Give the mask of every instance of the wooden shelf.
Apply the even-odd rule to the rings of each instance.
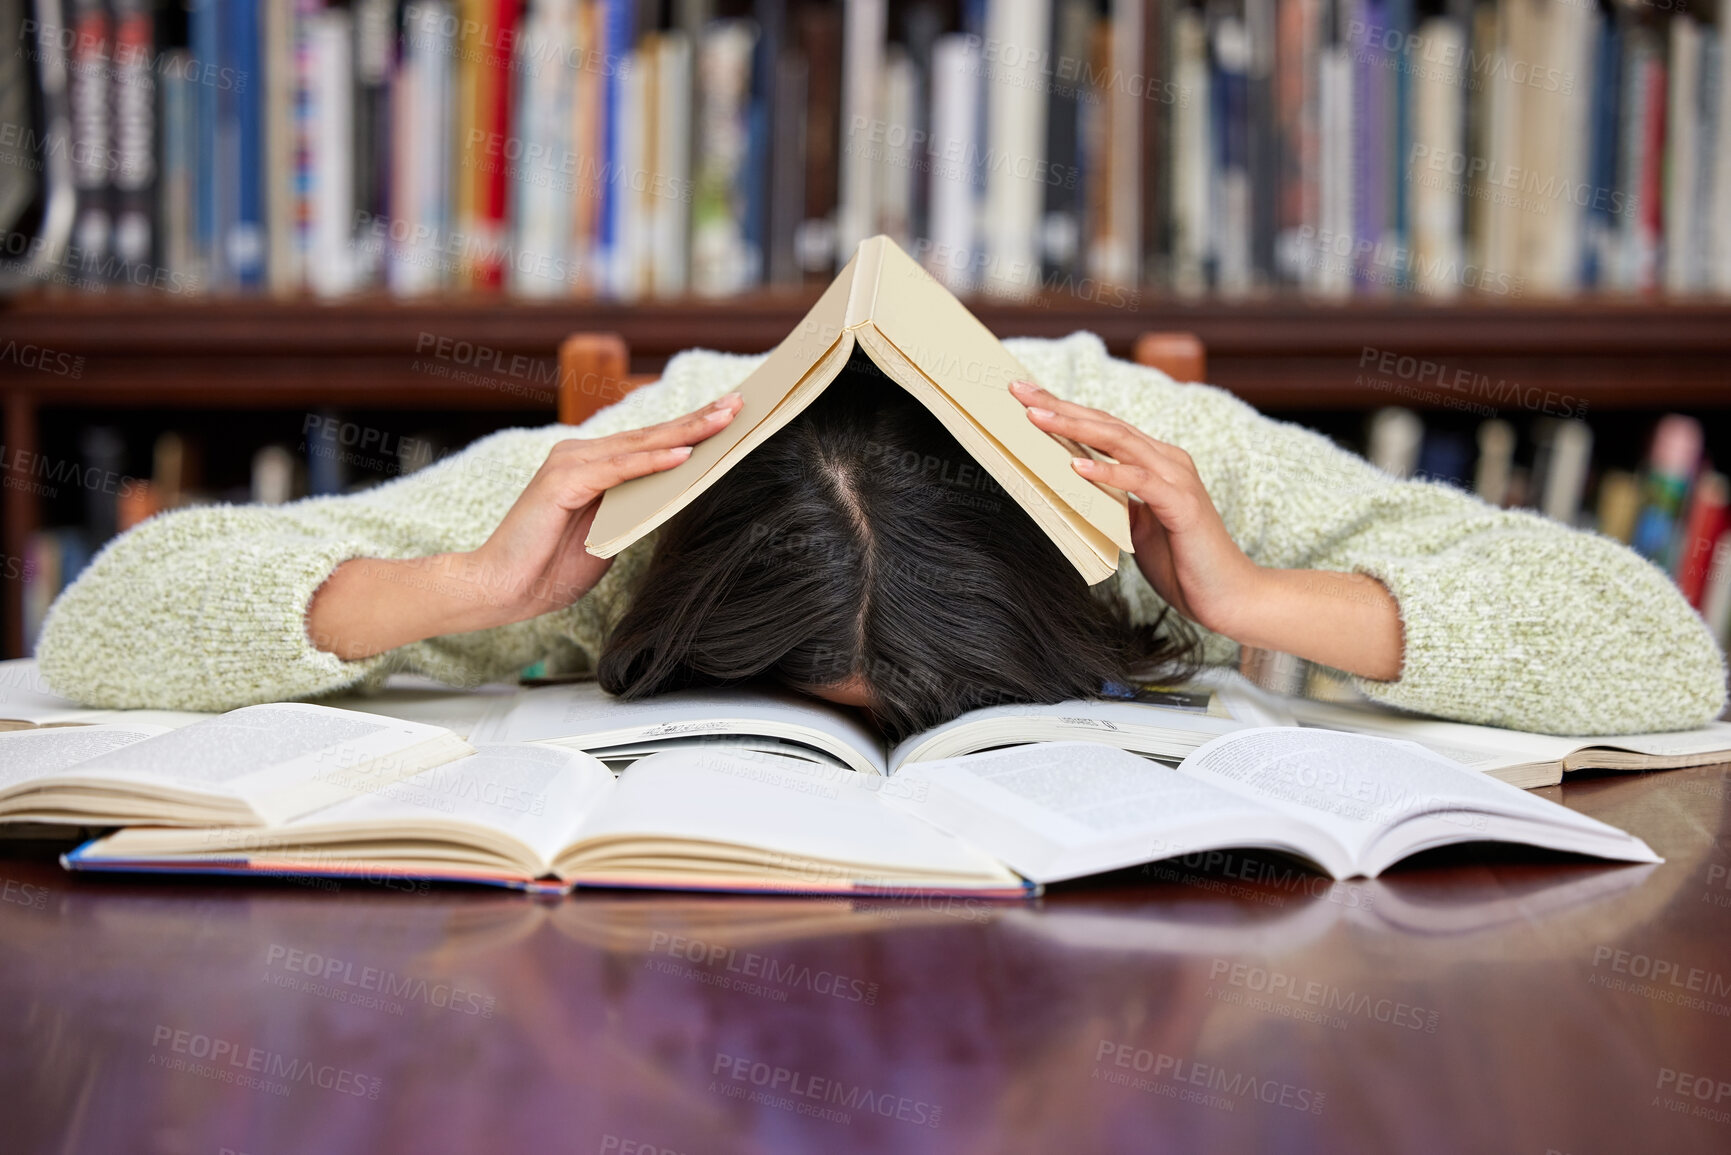
[[[537,377],[550,388],[555,347],[562,336],[585,329],[620,332],[632,349],[636,371],[657,371],[671,353],[691,345],[745,352],[768,350],[791,328],[815,297],[806,293],[762,294],[727,301],[539,302],[493,296],[410,301],[370,296],[331,303],[255,298],[173,300],[147,296],[31,297],[0,305],[0,340],[32,343],[87,359],[78,380],[0,364],[0,388],[28,391],[40,404],[251,405],[432,403],[510,408],[546,408],[543,397],[517,396],[510,387]],[[1127,355],[1136,336],[1149,329],[1188,329],[1207,345],[1212,381],[1265,408],[1368,408],[1390,399],[1359,381],[1365,350],[1386,350],[1538,389],[1584,397],[1591,407],[1718,407],[1731,403],[1726,366],[1731,355],[1731,301],[1615,300],[1448,304],[1400,299],[1329,303],[1283,298],[1227,303],[1145,298],[1137,308],[1110,308],[1065,297],[1030,304],[974,303],[980,319],[1001,336],[1059,336],[1084,328],[1100,334],[1114,354]],[[500,358],[530,358],[518,374],[489,372],[485,385],[435,377],[413,364],[441,340],[484,346]]]
[[[618,332],[632,349],[634,372],[657,372],[671,354],[692,345],[746,353],[768,350],[791,329],[816,297],[809,292],[760,293],[723,301],[529,301],[495,295],[404,301],[377,295],[327,302],[250,297],[180,299],[147,295],[31,295],[0,302],[0,385],[7,459],[37,452],[43,410],[113,408],[292,409],[307,406],[518,411],[549,421],[554,413],[559,340],[580,330]],[[1731,406],[1731,300],[1598,300],[1443,303],[1402,298],[1324,302],[1281,296],[1237,302],[1177,300],[1145,294],[1130,309],[1060,296],[1030,303],[974,302],[975,314],[998,335],[1057,337],[1085,328],[1099,334],[1114,354],[1128,357],[1136,337],[1148,330],[1191,330],[1206,344],[1209,380],[1272,412],[1368,410],[1391,402],[1422,408],[1484,401],[1415,379],[1418,362],[1517,386],[1526,403],[1504,401],[1497,410],[1514,421],[1538,415],[1545,394],[1584,404],[1587,417],[1609,410],[1720,410]],[[13,485],[1,499],[0,549],[18,559],[40,515],[38,498]],[[17,654],[21,645],[21,585],[9,580],[0,608],[4,654]],[[29,368],[17,351],[29,347],[78,358],[76,375]],[[1382,351],[1412,359],[1408,377],[1376,371]]]

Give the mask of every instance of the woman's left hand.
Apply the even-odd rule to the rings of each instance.
[[[1187,452],[1159,441],[1108,413],[1066,401],[1028,383],[1010,386],[1037,427],[1112,456],[1112,463],[1076,457],[1072,465],[1082,477],[1126,491],[1140,500],[1130,502],[1130,525],[1137,563],[1146,580],[1167,603],[1194,622],[1243,645],[1280,651],[1379,681],[1398,680],[1404,664],[1404,629],[1396,599],[1378,579],[1364,573],[1268,568],[1257,565],[1234,543]]]
[[[1058,398],[1037,386],[1022,381],[1011,386],[1012,394],[1028,406],[1029,417],[1037,427],[1093,448],[1115,459],[1115,463],[1077,457],[1071,465],[1084,478],[1126,491],[1140,500],[1129,503],[1130,526],[1138,567],[1155,592],[1183,615],[1208,629],[1233,638],[1239,613],[1252,604],[1265,573],[1232,540],[1189,455],[1183,449],[1157,440],[1108,413]]]

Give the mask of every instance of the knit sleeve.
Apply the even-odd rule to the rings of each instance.
[[[57,692],[91,705],[216,711],[258,702],[302,698],[380,682],[392,670],[415,670],[454,684],[473,684],[514,673],[544,649],[544,622],[432,639],[360,661],[346,661],[321,650],[308,635],[305,614],[313,594],[337,566],[353,557],[406,558],[477,547],[499,521],[554,441],[572,431],[556,427],[499,433],[423,471],[356,495],[311,499],[282,506],[216,506],[172,512],[153,518],[112,541],[50,608],[36,654],[44,677]]]
[[[1078,400],[1101,406],[1189,452],[1233,539],[1263,566],[1367,573],[1384,583],[1397,601],[1404,633],[1404,667],[1394,682],[1353,679],[1367,696],[1394,706],[1474,723],[1563,734],[1633,733],[1696,727],[1718,716],[1726,704],[1726,663],[1708,628],[1663,572],[1620,543],[1525,512],[1501,510],[1444,483],[1395,480],[1312,430],[1265,417],[1220,388],[1175,384],[1154,370],[1102,357],[1072,375]]]

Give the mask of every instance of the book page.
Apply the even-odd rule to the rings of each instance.
[[[476,742],[524,742],[557,741],[596,753],[618,746],[638,748],[645,742],[661,738],[684,740],[712,738],[722,745],[731,734],[796,740],[816,747],[857,771],[882,774],[885,767],[882,737],[854,712],[790,692],[737,688],[678,691],[633,701],[618,699],[593,682],[525,690],[509,711],[473,732]]]
[[[286,703],[247,707],[107,753],[78,766],[74,772],[81,782],[106,781],[135,788],[140,781],[157,782],[179,791],[241,799],[267,821],[283,821],[424,769],[416,749],[445,740],[451,747],[435,761],[445,761],[470,749],[447,731],[432,726],[313,705]]]
[[[547,865],[572,838],[587,814],[614,788],[613,774],[588,754],[553,747],[525,745],[481,745],[476,752],[263,831],[239,831],[249,845],[264,839],[284,845],[311,831],[351,826],[376,830],[383,836],[424,828],[430,823],[465,822],[507,834],[530,849]]]
[[[349,693],[321,699],[319,704],[444,728],[467,739],[484,719],[519,692],[515,684],[492,684],[465,690],[456,690],[419,676],[398,674],[392,676],[381,690],[371,694]]]
[[[1329,856],[1295,822],[1263,805],[1128,752],[1092,743],[1064,742],[1024,746],[947,760],[907,764],[891,781],[899,788],[886,792],[886,802],[917,814],[1038,882],[1051,882],[1224,846],[1276,845]]]
[[[1329,831],[1357,855],[1386,828],[1427,813],[1459,811],[1502,815],[1575,830],[1622,833],[1572,810],[1461,766],[1415,743],[1324,729],[1251,728],[1217,738],[1191,755],[1179,768],[1183,773],[1300,816]]]
[[[815,886],[891,880],[913,876],[1005,885],[1018,881],[989,857],[914,817],[887,805],[861,780],[796,760],[715,750],[711,752],[682,751],[653,755],[624,770],[613,792],[580,827],[573,854],[560,857],[575,877],[605,865],[607,848],[636,841],[697,844],[688,849],[669,847],[686,860],[697,856],[705,844],[742,848],[741,861],[771,861],[783,877],[804,878]]]
[[[1443,756],[1480,771],[1537,762],[1542,763],[1559,762],[1584,740],[1403,715],[1390,711],[1297,699],[1286,700],[1291,711],[1302,725],[1414,741]]]
[[[1240,722],[1190,710],[1122,700],[1075,700],[1054,704],[1016,704],[979,708],[901,742],[889,754],[889,767],[894,772],[907,763],[935,760],[1018,743],[1090,740],[1177,761],[1216,736],[1243,727]]]
[[[37,779],[47,777],[137,742],[168,732],[167,728],[111,725],[77,725],[0,733],[0,791]]]
[[[1699,729],[1645,734],[1575,738],[1569,740],[1577,743],[1577,749],[1603,749],[1628,751],[1638,754],[1662,757],[1726,752],[1731,761],[1731,723],[1715,721]]]

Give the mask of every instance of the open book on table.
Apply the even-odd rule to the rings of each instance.
[[[1549,735],[1411,715],[1380,706],[1335,703],[1290,697],[1279,702],[1299,724],[1413,741],[1484,774],[1526,789],[1558,784],[1567,772],[1588,769],[1635,771],[1670,769],[1731,761],[1731,723],[1715,721],[1700,729],[1643,734],[1583,736]]]
[[[1192,705],[1162,705],[1133,701],[1074,701],[1051,705],[1012,705],[978,709],[891,746],[853,710],[792,693],[742,689],[678,691],[632,702],[615,698],[591,682],[527,689],[470,733],[474,742],[536,742],[583,750],[618,768],[656,751],[717,745],[805,758],[874,775],[891,775],[906,763],[946,758],[1019,743],[1084,739],[1175,762],[1210,739],[1256,719],[1235,717],[1236,699],[1208,691],[1176,698]]]
[[[1503,841],[1632,862],[1661,861],[1642,840],[1560,805],[1465,768],[1414,743],[1324,730],[1250,727],[1211,740],[1173,768],[1088,743],[1045,744],[904,767],[884,801],[918,814],[1037,882],[1050,883],[1213,849],[1256,848],[1283,851],[1307,859],[1335,878],[1374,877],[1399,860],[1428,849],[1462,842]]]
[[[879,801],[880,780],[794,758],[710,748],[671,750],[635,762],[618,776],[589,754],[542,745],[481,745],[477,754],[275,827],[190,830],[134,827],[87,844],[63,859],[72,869],[204,871],[274,874],[390,874],[561,891],[576,885],[813,893],[976,893],[1021,897],[1029,888],[1018,876],[960,840]]]
[[[263,826],[311,813],[392,780],[406,777],[472,752],[466,742],[440,727],[310,704],[272,704],[243,708],[173,729],[134,722],[61,726],[0,732],[0,821],[99,826],[145,823],[186,826],[233,825]]]
[[[608,886],[813,892],[967,893],[1010,896],[1051,883],[1214,848],[1264,848],[1301,856],[1337,878],[1371,875],[1420,850],[1464,841],[1499,840],[1628,861],[1659,861],[1640,839],[1450,762],[1411,743],[1316,730],[1254,727],[1217,736],[1174,768],[1098,743],[1043,743],[902,767],[894,778],[861,775],[809,760],[717,747],[664,751],[631,764],[617,777],[592,756],[548,746],[484,746],[478,755],[270,829],[201,830],[133,828],[85,845],[64,860],[72,868],[375,874],[379,872],[540,888]],[[468,787],[440,787],[441,777]]]
[[[696,446],[689,459],[672,469],[626,481],[605,493],[585,544],[597,556],[610,557],[668,520],[814,401],[845,368],[856,349],[928,409],[987,473],[1026,510],[1091,585],[1114,574],[1121,551],[1133,553],[1125,494],[1082,478],[1071,465],[1071,458],[1098,453],[1036,428],[1007,386],[1033,377],[962,303],[885,235],[864,239],[849,262],[795,328],[738,387],[744,406],[728,426]]]

